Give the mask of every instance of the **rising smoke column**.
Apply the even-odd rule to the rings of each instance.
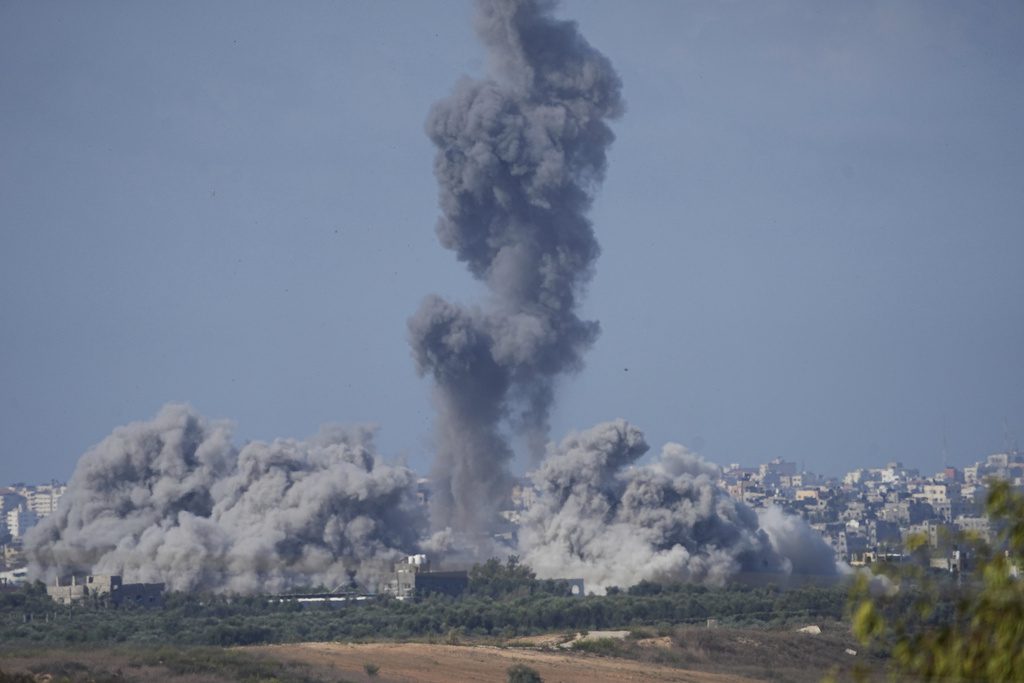
[[[641,432],[621,419],[566,437],[532,475],[536,497],[527,509],[519,533],[520,557],[542,577],[583,577],[591,588],[601,592],[610,585],[629,586],[642,580],[702,582],[719,585],[738,572],[836,573],[833,551],[799,518],[771,513],[767,533],[753,510],[732,498],[717,486],[719,469],[678,444],[667,444],[652,464],[634,465],[648,449]]]
[[[152,420],[121,427],[82,456],[57,510],[29,532],[25,545],[33,575],[46,579],[69,573],[122,574],[127,581],[164,582],[172,590],[207,590],[245,593],[282,591],[296,586],[323,585],[333,588],[353,580],[373,588],[395,560],[416,548],[423,526],[413,497],[414,474],[405,468],[383,464],[375,457],[371,430],[330,427],[308,441],[251,442],[239,450],[232,446],[229,425],[206,420],[184,405],[168,405]]]
[[[427,119],[427,133],[437,148],[435,171],[440,187],[439,239],[493,294],[483,308],[464,308],[431,295],[409,322],[410,340],[419,373],[435,378],[438,419],[432,514],[433,526],[473,532],[487,529],[508,489],[507,464],[513,453],[501,429],[505,425],[526,436],[532,454],[539,458],[547,438],[549,413],[556,377],[582,367],[582,355],[598,336],[598,323],[579,319],[576,304],[600,251],[586,214],[606,167],[606,151],[614,137],[606,121],[622,113],[621,84],[609,61],[585,41],[573,23],[552,18],[553,3],[542,0],[479,0],[475,27],[489,54],[489,78],[483,81],[461,80],[450,97],[436,104]]]

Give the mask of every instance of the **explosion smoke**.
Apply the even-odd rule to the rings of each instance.
[[[508,549],[487,535],[509,490],[507,430],[524,436],[538,461],[547,440],[549,413],[557,377],[582,367],[582,355],[597,338],[598,323],[579,319],[575,306],[600,251],[586,214],[605,169],[605,152],[614,137],[605,121],[621,114],[620,81],[606,58],[587,44],[571,22],[555,20],[545,0],[479,0],[477,31],[490,52],[490,80],[462,80],[449,98],[433,107],[426,129],[438,149],[434,169],[440,185],[439,238],[493,293],[486,307],[466,308],[429,296],[409,322],[410,341],[419,372],[434,377],[438,449],[433,471],[433,537],[424,540],[425,522],[414,501],[412,471],[378,462],[369,430],[330,428],[308,441],[283,440],[233,447],[228,425],[205,420],[185,405],[168,405],[152,420],[120,428],[82,457],[56,512],[30,531],[25,541],[32,575],[47,579],[70,572],[117,573],[132,581],[162,581],[172,589],[256,593],[318,584],[333,587],[355,580],[373,589],[396,558],[420,548],[462,557]],[[543,578],[579,576],[594,590],[651,579],[721,583],[739,571],[834,574],[833,551],[800,519],[772,509],[759,515],[717,487],[718,468],[676,444],[667,444],[654,464],[636,464],[649,448],[640,431],[620,419],[565,438],[532,475],[537,495],[524,514],[517,541],[520,555]],[[475,535],[473,548],[458,547],[466,532]]]
[[[519,534],[520,556],[543,577],[580,576],[589,586],[601,591],[611,585],[628,586],[643,580],[680,580],[721,584],[738,572],[769,572],[835,574],[834,553],[800,518],[773,513],[769,532],[761,531],[757,513],[742,503],[736,501],[716,486],[719,469],[678,444],[667,444],[654,464],[632,466],[649,449],[640,431],[621,419],[565,438],[532,476],[537,496],[526,512]]]
[[[209,422],[184,405],[168,405],[152,420],[120,427],[81,458],[58,509],[30,531],[25,541],[32,574],[47,578],[72,572],[121,574],[131,581],[164,582],[173,590],[205,590],[247,593],[285,590],[294,586],[347,584],[352,580],[373,587],[394,560],[414,548],[424,528],[412,494],[415,478],[410,470],[377,462],[370,429],[327,428],[310,441],[278,440],[271,443],[251,442],[238,451],[231,445],[229,428],[225,423]]]
[[[614,137],[605,121],[621,114],[620,82],[609,61],[582,38],[573,23],[552,18],[552,3],[541,0],[480,0],[475,28],[489,51],[491,79],[483,81],[461,80],[449,98],[433,106],[426,129],[438,150],[435,163],[443,214],[436,225],[439,238],[494,295],[486,308],[464,308],[431,296],[409,322],[410,341],[420,374],[433,375],[438,414],[436,463],[433,469],[433,526],[472,532],[489,529],[498,504],[508,496],[508,464],[513,452],[501,428],[507,426],[526,437],[533,455],[538,458],[547,439],[549,412],[557,376],[581,368],[583,354],[600,331],[597,322],[580,320],[575,311],[577,300],[600,251],[587,217],[592,191],[605,174],[605,152]]]

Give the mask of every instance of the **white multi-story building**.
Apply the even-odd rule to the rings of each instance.
[[[38,522],[39,518],[36,513],[29,509],[24,505],[20,505],[14,509],[6,512],[6,521],[7,529],[11,537],[16,540],[22,538],[26,532]]]
[[[986,463],[989,468],[1005,468],[1009,466],[1010,460],[1009,453],[994,453],[986,457]]]
[[[949,496],[950,492],[946,484],[924,484],[922,492],[924,500],[930,504],[944,504],[949,502],[950,498]]]
[[[0,537],[4,537],[8,529],[7,520],[7,512],[25,503],[26,499],[14,490],[9,488],[0,488]]]
[[[28,495],[27,506],[41,518],[49,515],[56,511],[58,502],[60,498],[66,490],[67,486],[59,484],[50,484],[35,487]]]

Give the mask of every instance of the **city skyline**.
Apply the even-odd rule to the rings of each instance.
[[[819,478],[824,482],[829,481],[841,483],[852,475],[862,472],[881,470],[894,467],[907,471],[916,471],[922,480],[930,479],[952,470],[962,475],[966,469],[984,462],[989,459],[1007,456],[1011,458],[1020,457],[1021,451],[1017,446],[979,455],[975,458],[956,462],[947,460],[932,467],[923,468],[908,465],[898,458],[878,462],[860,463],[843,470],[834,471],[823,471],[807,467],[805,462],[780,456],[745,462],[729,461],[718,462],[706,461],[719,469],[724,476],[734,472],[753,471],[775,464],[793,465],[797,474],[808,474]],[[37,487],[66,486],[73,472],[64,477],[55,477],[45,480],[0,480],[0,490],[19,487]],[[528,471],[515,477],[517,483],[529,482],[531,472]],[[427,471],[419,472],[412,470],[422,476],[419,483],[427,483],[431,480]],[[637,463],[649,463],[652,459],[649,454],[639,459]]]

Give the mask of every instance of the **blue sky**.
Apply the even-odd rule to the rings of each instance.
[[[581,373],[562,382],[551,437],[619,416],[641,426],[652,444],[681,441],[717,462],[755,463],[780,455],[829,474],[897,459],[931,472],[943,462],[968,463],[1024,433],[1024,6],[1017,2],[635,2],[581,0],[562,4],[559,15],[576,19],[587,39],[611,58],[623,79],[628,112],[616,125],[608,175],[591,215],[603,250],[583,309],[604,328]],[[433,235],[437,211],[431,147],[422,130],[427,110],[462,75],[482,75],[485,61],[471,29],[469,2],[0,2],[0,482],[69,477],[77,456],[120,424],[149,417],[167,401],[187,401],[209,417],[234,420],[238,440],[310,435],[324,422],[378,423],[380,450],[425,472],[431,456],[430,384],[416,376],[406,341],[406,320],[429,292],[471,304],[484,293]]]

